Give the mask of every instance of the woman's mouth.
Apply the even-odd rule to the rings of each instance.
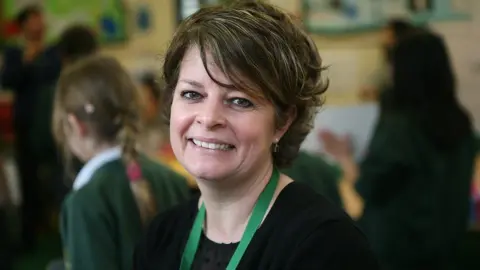
[[[197,139],[189,139],[192,143],[199,147],[212,150],[219,150],[226,151],[231,150],[235,148],[233,145],[220,143],[205,142]]]

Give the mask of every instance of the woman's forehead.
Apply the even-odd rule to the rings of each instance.
[[[191,47],[186,53],[181,63],[180,72],[178,80],[178,83],[187,84],[196,88],[219,87],[227,89],[235,89],[237,88],[231,80],[218,66],[214,61],[211,53],[207,51],[205,52],[206,68],[199,49],[196,47]]]
[[[234,63],[230,63],[228,59],[216,59],[212,54],[210,50],[205,50],[205,59],[202,59],[202,52],[198,46],[192,46],[185,53],[181,63],[179,77],[177,83],[185,83],[201,85],[205,87],[214,85],[219,86],[219,85],[228,90],[233,90],[242,92],[259,101],[265,101],[265,96],[264,89],[261,89],[255,81],[255,78],[248,78],[242,74],[242,71],[238,70],[234,65]],[[223,62],[224,66],[228,66],[227,74],[223,71],[218,62]],[[207,63],[205,68],[204,60]]]
[[[208,71],[208,73],[205,67],[204,61],[202,58],[201,52],[198,46],[193,46],[187,50],[182,60],[180,70],[180,77],[185,76],[193,76],[199,78],[203,78],[208,77],[209,73],[214,76],[216,80],[229,85],[229,79],[218,66],[215,62],[209,50],[205,51],[205,60]]]

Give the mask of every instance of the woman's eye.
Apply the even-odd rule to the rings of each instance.
[[[230,103],[236,106],[243,108],[248,108],[253,107],[253,103],[248,100],[244,98],[232,98],[231,100],[230,98]]]
[[[182,91],[181,93],[181,97],[182,97],[189,100],[197,100],[202,97],[201,96],[198,92],[192,91]]]

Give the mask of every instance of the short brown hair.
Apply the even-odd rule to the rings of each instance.
[[[215,63],[232,82],[237,89],[241,89],[253,97],[260,98],[272,103],[276,112],[276,126],[280,127],[284,125],[292,108],[296,111],[296,117],[279,143],[279,151],[273,154],[274,164],[279,167],[284,167],[290,164],[298,153],[301,144],[312,128],[312,122],[318,108],[322,103],[322,95],[328,87],[328,81],[322,79],[322,62],[315,44],[293,17],[277,8],[261,1],[236,1],[231,4],[203,8],[183,21],[178,28],[166,53],[163,71],[163,78],[165,82],[164,103],[164,114],[168,124],[174,91],[177,83],[182,60],[187,50],[194,46],[199,48],[204,65],[209,75],[218,85],[223,84],[212,77],[207,67],[206,52],[210,53]]]

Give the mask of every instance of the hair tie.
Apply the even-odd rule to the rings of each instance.
[[[136,162],[130,162],[130,163],[127,167],[127,175],[129,178],[130,182],[135,182],[141,179],[142,178],[142,174],[141,169],[138,163]]]
[[[87,114],[91,114],[95,112],[95,108],[92,104],[88,103],[84,105],[84,109]]]

